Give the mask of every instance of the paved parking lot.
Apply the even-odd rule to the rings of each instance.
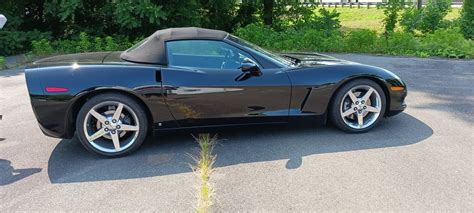
[[[369,133],[353,135],[340,132],[333,127],[307,128],[268,128],[255,130],[249,129],[223,132],[218,135],[222,140],[214,151],[218,158],[212,180],[216,193],[214,211],[300,211],[323,210],[455,210],[474,211],[473,203],[474,81],[474,61],[386,57],[346,54],[337,54],[341,58],[374,65],[392,70],[406,81],[409,87],[408,108],[405,112],[395,117],[383,120],[378,127]],[[196,153],[197,147],[190,136],[173,134],[152,138],[137,152],[130,156],[117,159],[104,159],[87,153],[76,140],[61,140],[43,136],[36,124],[27,94],[23,72],[19,70],[0,71],[0,115],[4,116],[0,123],[0,212],[23,210],[128,211],[135,210],[174,211],[194,211],[198,181],[190,167],[192,161],[188,154]]]

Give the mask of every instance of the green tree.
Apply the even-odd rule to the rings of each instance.
[[[0,32],[0,55],[9,55],[16,54],[31,48],[31,40],[39,40],[45,38],[50,38],[50,33],[46,32],[50,28],[43,23],[42,15],[43,9],[43,0],[26,0],[22,1],[12,0],[0,0],[0,13],[4,14],[9,19],[5,26]]]
[[[233,31],[234,25],[235,27],[235,22],[234,18],[236,14],[236,8],[237,10],[236,4],[237,4],[236,0],[201,0],[202,13],[203,17],[202,22],[202,26],[208,28],[225,30],[226,31]]]
[[[258,18],[256,15],[258,11],[259,6],[258,2],[251,0],[243,0],[241,4],[238,7],[237,14],[235,18],[235,23],[236,27],[243,27],[249,24],[258,22]]]
[[[273,24],[273,19],[274,17],[273,12],[275,3],[274,0],[263,0],[263,15],[264,24],[268,26],[272,26]]]
[[[421,22],[419,28],[422,32],[426,33],[429,32],[433,32],[437,29],[439,29],[444,18],[451,9],[451,5],[452,1],[450,0],[429,0],[428,4],[424,7],[422,11]]]
[[[83,31],[89,34],[108,34],[117,33],[132,34],[140,31],[137,29],[148,29],[154,26],[159,26],[162,20],[166,19],[167,14],[162,8],[162,6],[148,0],[107,0],[103,1],[87,0],[46,0],[44,4],[44,14],[45,20],[49,23],[60,23],[54,26],[60,28],[54,33],[66,36],[73,35]]]
[[[399,12],[403,9],[404,5],[404,0],[389,0],[384,10],[385,17],[383,20],[383,22],[385,30],[385,34],[393,33],[395,29],[396,25],[398,21],[398,16]]]
[[[202,10],[201,9],[201,4],[199,0],[157,0],[156,3],[163,6],[163,10],[167,12],[166,21],[162,22],[161,26],[165,28],[172,27],[182,27],[197,26],[201,26],[203,16],[201,14]]]
[[[461,22],[461,30],[465,38],[472,39],[474,39],[474,0],[464,0],[461,18],[460,20]]]
[[[451,9],[451,0],[430,0],[427,5],[423,8],[418,10],[412,7],[407,8],[401,17],[400,24],[406,32],[414,32],[414,30],[418,30],[424,33],[431,33],[438,29],[443,27],[444,23],[443,19]]]

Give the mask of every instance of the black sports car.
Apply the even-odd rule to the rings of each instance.
[[[297,123],[320,124],[329,119],[337,128],[353,133],[364,132],[374,127],[381,118],[394,115],[404,110],[406,106],[404,102],[407,92],[405,83],[393,73],[381,68],[341,60],[324,55],[309,53],[275,54],[223,31],[195,28],[172,28],[158,31],[124,52],[106,52],[77,54],[53,57],[37,61],[26,68],[26,78],[32,106],[42,131],[49,136],[61,138],[71,138],[77,131],[78,138],[88,151],[107,156],[117,156],[129,153],[141,145],[150,130],[168,130],[262,124],[280,124]]]

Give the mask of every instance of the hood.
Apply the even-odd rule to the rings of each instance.
[[[357,64],[354,62],[348,61],[340,59],[335,58],[331,56],[326,55],[317,53],[309,53],[302,52],[298,53],[283,53],[280,55],[295,58],[299,60],[301,66],[309,66],[326,65],[330,65],[349,64]]]
[[[72,54],[56,56],[47,58],[41,59],[32,63],[29,67],[38,67],[49,66],[68,65],[76,63],[79,64],[101,64],[103,63],[105,58],[113,52],[94,52],[92,53],[88,53]]]

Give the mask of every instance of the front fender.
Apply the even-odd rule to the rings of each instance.
[[[358,64],[342,64],[340,65],[324,65],[313,67],[294,68],[287,71],[292,83],[292,98],[290,106],[290,111],[293,115],[304,114],[322,115],[326,113],[330,102],[335,92],[344,84],[356,78],[365,78],[372,79],[380,85],[384,91],[387,97],[387,101],[388,111],[397,110],[401,108],[393,104],[402,102],[406,95],[406,85],[401,81],[399,77],[387,70],[373,66]],[[389,89],[393,86],[401,86],[405,88],[405,91],[394,92]]]

